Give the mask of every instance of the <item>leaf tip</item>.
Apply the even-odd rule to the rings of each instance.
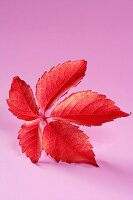
[[[97,163],[95,158],[92,158],[94,159],[90,161],[89,159],[88,164],[90,164],[96,167],[100,167],[99,166]]]
[[[83,59],[84,60],[79,60],[79,61],[82,65],[82,66],[86,72],[87,65],[87,61]]]
[[[99,165],[97,163],[93,166],[98,167],[99,167]]]
[[[131,115],[132,113],[133,112],[127,113],[122,111],[122,117],[127,117]]]
[[[83,59],[80,61],[84,62],[85,65],[87,65],[87,61]]]
[[[38,159],[30,159],[32,163],[36,164],[37,162],[38,164]]]

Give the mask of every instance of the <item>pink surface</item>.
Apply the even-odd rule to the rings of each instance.
[[[116,102],[124,111],[128,112],[133,111],[133,92],[132,88],[133,80],[133,0],[81,0],[69,0],[65,1],[57,0],[53,1],[49,0],[0,0],[0,111],[1,115],[0,126],[0,198],[3,200],[40,200],[44,199],[49,200],[82,200],[95,200],[99,199],[106,200],[133,200],[133,116],[117,120],[103,125],[102,127],[82,128],[89,136],[94,147],[99,168],[83,164],[67,164],[63,163],[57,164],[43,154],[40,162],[36,165],[32,164],[29,159],[22,155],[16,139],[18,130],[23,122],[15,118],[12,114],[8,112],[5,99],[8,97],[8,92],[13,75],[18,75],[33,87],[35,92],[35,84],[38,78],[45,70],[49,70],[50,67],[66,60],[85,59],[89,61],[86,76],[78,87],[70,91],[90,89],[105,94]]]

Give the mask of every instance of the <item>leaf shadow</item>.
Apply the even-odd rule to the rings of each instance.
[[[11,116],[8,110],[9,109],[1,111],[1,117],[2,115],[0,122],[0,129],[1,129],[9,133],[11,133],[12,131],[12,134],[9,134],[9,136],[13,134],[14,132],[15,135],[17,130],[18,132],[18,127],[19,127],[21,123],[22,125],[22,120],[14,119],[15,117],[14,115],[14,118]]]
[[[103,160],[100,160],[98,161],[99,167],[95,167],[90,165],[84,164],[69,164],[61,162],[59,163],[54,162],[54,161],[47,160],[45,161],[40,161],[37,165],[37,167],[41,168],[43,170],[48,167],[48,169],[49,167],[52,171],[53,169],[60,173],[65,174],[63,173],[67,174],[72,175],[73,178],[78,178],[83,180],[89,184],[95,185],[98,185],[98,187],[105,187],[105,185],[111,188],[111,186],[114,190],[123,191],[127,190],[127,192],[131,192],[132,191],[133,179],[133,165],[131,169],[131,165],[130,168],[126,166],[124,167],[120,165],[111,163]]]
[[[6,141],[5,144],[6,145],[8,145],[12,150],[16,152],[18,151],[18,147],[17,145],[18,143],[17,139],[18,131],[22,124],[22,121],[17,119],[17,117],[15,120],[15,115],[13,118],[10,112],[9,114],[9,112],[7,107],[7,111],[5,107],[1,110],[1,117],[2,115],[0,122],[0,137],[2,137],[2,139]]]

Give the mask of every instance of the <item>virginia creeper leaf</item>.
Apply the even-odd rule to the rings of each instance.
[[[17,118],[29,121],[29,120],[33,120],[37,118],[38,118],[38,110],[32,90],[29,85],[27,85],[25,81],[21,80],[17,75],[16,77],[14,77],[12,82],[10,91],[9,92],[9,99],[7,99],[7,104],[8,102],[9,109]]]
[[[54,119],[63,120],[69,121],[75,123],[90,126],[95,126],[102,125],[102,123],[108,122],[120,117],[125,117],[130,115],[122,111],[116,106],[115,105],[113,101],[109,99],[106,99],[106,96],[104,95],[99,94],[95,92],[89,91],[84,91],[82,92],[78,92],[71,95],[63,101],[57,105],[53,111],[52,111],[51,115]]]
[[[46,125],[44,129],[43,142],[43,147],[47,154],[54,158],[57,162],[62,161],[69,163],[86,163],[98,166],[95,159],[95,155],[92,150],[92,146],[88,140],[88,136],[83,133],[77,126],[67,123],[59,121],[53,121]]]
[[[36,88],[36,95],[40,108],[45,111],[53,105],[53,103],[66,93],[72,86],[76,86],[81,80],[85,74],[85,73],[87,62],[83,60],[78,60],[80,61],[68,61],[64,63],[52,68],[49,72],[45,72],[41,78],[39,78]]]
[[[39,124],[38,120],[34,120],[34,121],[23,124],[19,132],[18,138],[20,141],[19,140],[19,145],[21,146],[23,154],[25,151],[26,156],[30,158],[33,163],[39,162],[38,161],[41,155],[42,147],[42,134],[40,126],[39,128]]]
[[[39,107],[37,107],[35,99],[32,90],[29,85],[27,85],[25,81],[21,80],[18,76],[14,77],[11,86],[9,93],[9,98],[7,101],[10,111],[18,118],[26,121],[22,126],[19,132],[18,139],[23,152],[34,163],[38,162],[43,148],[46,152],[46,153],[56,160],[57,162],[61,161],[69,163],[86,163],[98,166],[95,159],[95,155],[93,151],[87,135],[86,135],[80,130],[78,126],[70,124],[73,123],[81,125],[94,126],[102,125],[102,123],[108,122],[120,117],[125,117],[129,115],[116,106],[112,100],[106,98],[106,96],[95,92],[89,91],[78,92],[71,95],[55,107],[50,116],[45,117],[45,111],[51,107],[60,97],[67,93],[70,88],[77,85],[81,80],[85,74],[87,62],[83,60],[77,61],[69,61],[52,68],[49,72],[45,72],[38,81],[36,87],[36,98],[37,98]],[[47,122],[50,117],[57,121]],[[46,121],[46,126],[42,132],[42,126]]]

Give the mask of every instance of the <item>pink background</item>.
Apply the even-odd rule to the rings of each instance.
[[[116,121],[105,124],[101,127],[94,127],[90,128],[82,127],[86,134],[90,135],[90,140],[94,147],[99,168],[83,164],[67,164],[63,163],[57,164],[43,154],[41,159],[37,166],[33,164],[23,155],[22,155],[16,139],[18,130],[23,122],[15,118],[7,109],[7,105],[5,100],[8,96],[8,92],[11,82],[13,76],[18,75],[29,83],[35,92],[35,84],[38,78],[45,70],[49,70],[51,66],[67,60],[85,59],[89,61],[88,67],[85,78],[79,86],[71,91],[75,91],[89,89],[105,94],[110,98],[114,100],[121,109],[127,112],[133,111],[133,90],[132,86],[133,82],[133,0],[38,0],[0,0],[0,113],[1,117],[0,122],[0,198],[3,200],[40,200],[44,199],[49,200],[95,200],[99,199],[106,200],[133,200],[133,115],[127,118],[117,119]]]

